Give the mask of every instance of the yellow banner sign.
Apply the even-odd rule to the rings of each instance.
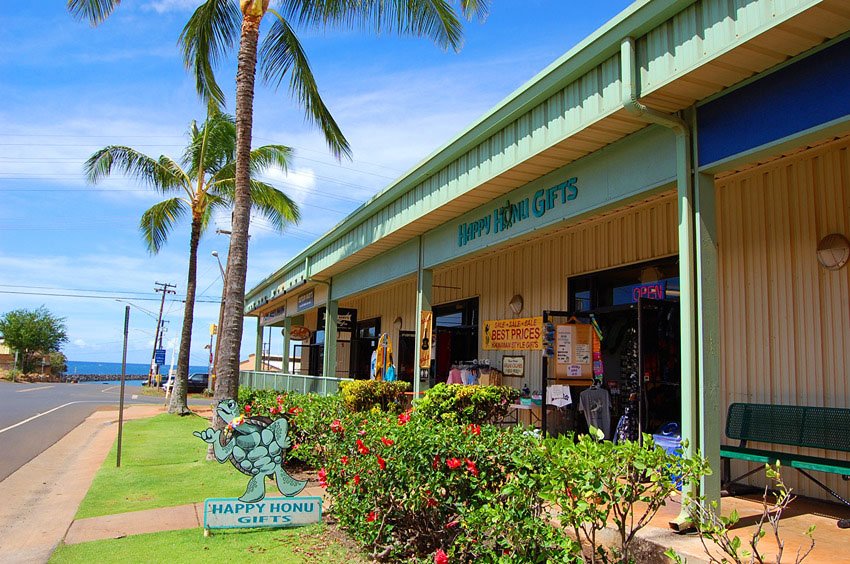
[[[483,350],[542,350],[542,317],[494,320],[484,320]]]
[[[432,321],[433,315],[432,311],[423,310],[421,313],[420,328],[421,342],[419,346],[419,369],[425,369],[430,368],[432,353],[431,347],[432,335]]]

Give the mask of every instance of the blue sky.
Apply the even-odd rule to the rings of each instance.
[[[0,312],[43,305],[66,320],[70,339],[64,351],[70,360],[120,361],[124,304],[115,298],[132,303],[129,362],[149,362],[155,325],[154,282],[177,283],[177,299],[166,300],[167,340],[173,343],[181,326],[187,266],[188,224],[178,225],[165,249],[154,257],[146,252],[136,226],[142,212],[158,201],[156,195],[118,175],[95,187],[88,186],[82,174],[83,161],[94,151],[109,144],[129,145],[152,155],[181,155],[189,122],[203,119],[203,111],[176,47],[176,39],[197,0],[125,0],[116,13],[97,29],[74,20],[66,13],[63,1],[0,3],[0,284]],[[302,207],[303,221],[280,236],[258,221],[251,228],[248,288],[279,267],[369,197],[409,169],[628,5],[626,0],[523,0],[495,1],[486,23],[468,23],[462,52],[444,52],[424,39],[304,30],[300,33],[324,98],[353,147],[353,160],[336,163],[286,91],[258,84],[255,106],[254,145],[280,142],[296,149],[289,174],[271,170],[265,178],[291,195]],[[205,364],[209,324],[217,320],[221,281],[212,250],[226,256],[228,241],[213,228],[229,229],[229,217],[222,216],[201,240],[192,365]],[[222,66],[218,74],[232,113],[235,64],[231,59]],[[256,320],[246,319],[242,358],[255,349]],[[271,346],[277,351],[281,343],[277,332]],[[91,295],[96,300],[57,294]]]

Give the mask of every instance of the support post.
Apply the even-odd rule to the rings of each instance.
[[[292,325],[292,318],[288,317],[285,317],[284,322],[284,326],[282,331],[283,335],[282,362],[282,373],[290,373],[290,357],[289,357],[291,342],[290,334]]]
[[[327,395],[327,378],[336,377],[337,351],[337,333],[338,311],[338,301],[330,299],[330,287],[329,289],[329,297],[326,309],[324,349],[324,359],[323,374],[325,379],[323,383],[323,394]]]
[[[256,340],[255,351],[254,371],[262,371],[263,340],[264,328],[261,323],[261,319],[258,315],[257,320]]]
[[[718,265],[718,244],[715,202],[715,186],[713,174],[695,173],[695,202],[696,270],[697,298],[699,315],[697,341],[698,345],[699,411],[700,415],[699,446],[702,456],[706,458],[713,473],[702,480],[701,491],[707,502],[720,501],[721,473],[720,442],[721,438],[720,419],[721,415],[720,398],[720,307]]]
[[[431,348],[432,344],[422,329],[422,322],[423,312],[432,312],[433,270],[423,268],[422,240],[420,236],[419,263],[417,279],[415,341],[416,345],[414,383],[413,387],[414,399],[418,398],[420,393],[430,388],[430,377],[423,382],[422,377],[424,368],[420,368],[420,355],[423,345],[423,339],[428,341],[425,345]],[[430,374],[430,366],[427,373]]]

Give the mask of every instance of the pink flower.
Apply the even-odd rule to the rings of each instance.
[[[460,459],[456,458],[451,458],[446,460],[446,464],[449,468],[453,470],[456,469],[462,465],[463,463]]]
[[[370,449],[366,446],[364,444],[362,440],[357,438],[356,442],[357,448],[360,454],[362,455],[366,455],[370,453]]]
[[[319,481],[319,485],[324,488],[326,488],[328,484],[327,481],[327,473],[325,469],[326,468],[321,468],[317,473]]]
[[[331,431],[337,433],[342,433],[344,429],[343,428],[339,419],[335,419],[331,424],[330,427]]]
[[[361,436],[365,436],[367,433],[368,432],[362,429],[358,431],[358,435]]]
[[[377,519],[377,515],[375,511],[371,511],[367,514],[366,521],[369,522],[373,522]]]
[[[378,464],[381,470],[385,470],[386,466],[386,462],[380,455],[376,455]]]
[[[403,412],[405,413],[401,413],[398,417],[398,424],[402,426],[406,424],[410,421],[410,416],[409,412]]]
[[[475,462],[469,459],[465,459],[467,469],[472,475],[477,477],[479,474],[479,472],[476,466]]]
[[[390,439],[386,437],[382,437],[381,440],[382,443],[386,446],[390,446],[394,445],[394,440]]]
[[[459,525],[459,521],[455,520],[448,522],[445,526],[446,529],[451,529]]]
[[[438,549],[434,554],[434,564],[449,564],[449,560],[447,555],[442,549]]]
[[[467,427],[467,431],[472,434],[477,436],[481,434],[481,429],[480,425],[476,424],[472,423],[474,424],[469,424]]]
[[[275,415],[279,413],[280,411],[280,409],[278,407],[274,406],[270,408],[270,413],[271,415]]]

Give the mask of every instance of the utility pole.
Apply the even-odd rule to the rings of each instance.
[[[176,291],[172,289],[177,287],[173,284],[155,282],[155,292],[162,293],[161,305],[159,311],[152,353],[148,385],[150,386],[154,379],[156,373],[158,373],[158,366],[155,361],[156,350],[158,345],[161,344],[160,331],[162,324],[162,319],[165,299],[167,294],[176,294]]]

